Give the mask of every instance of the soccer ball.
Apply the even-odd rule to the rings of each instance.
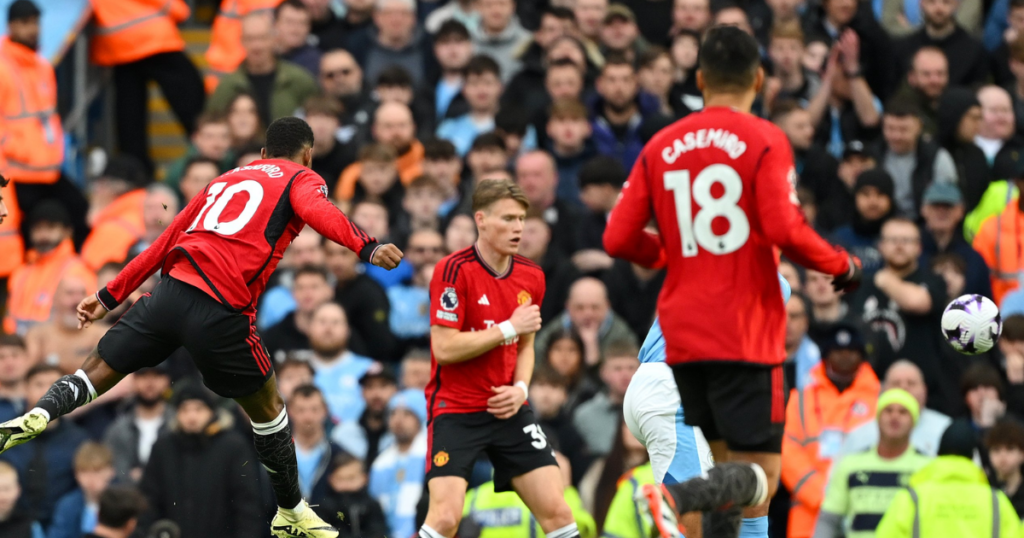
[[[1002,324],[999,309],[989,298],[975,294],[966,294],[954,300],[945,308],[941,320],[941,329],[946,340],[956,351],[968,355],[973,355],[986,352],[994,346],[1001,334]]]

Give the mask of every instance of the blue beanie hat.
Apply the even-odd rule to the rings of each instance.
[[[408,410],[417,416],[423,426],[425,426],[427,421],[427,404],[424,391],[421,389],[406,389],[397,393],[390,401],[388,407],[389,413],[398,408],[403,408]]]

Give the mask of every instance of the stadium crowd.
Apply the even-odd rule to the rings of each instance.
[[[703,107],[694,74],[703,31],[715,24],[735,25],[758,38],[766,76],[755,110],[786,133],[795,154],[796,196],[807,220],[825,237],[860,257],[867,276],[859,291],[845,297],[834,292],[828,277],[781,260],[780,271],[792,286],[786,331],[788,400],[782,483],[770,514],[772,537],[911,536],[911,528],[948,525],[949,502],[980,509],[954,511],[985,536],[1018,536],[1024,509],[1024,231],[1024,0],[448,0],[222,0],[201,74],[177,29],[191,17],[183,0],[92,0],[91,62],[111,69],[117,148],[80,190],[62,166],[66,157],[52,65],[35,52],[47,2],[11,2],[6,34],[0,45],[0,172],[11,182],[0,191],[10,213],[0,224],[3,330],[0,336],[0,422],[24,412],[63,374],[73,373],[118,315],[79,331],[74,308],[160,235],[180,209],[221,173],[257,160],[264,127],[281,116],[303,116],[316,134],[312,168],[328,182],[330,196],[364,231],[401,247],[407,256],[394,272],[372,266],[306,228],[288,248],[258,308],[258,324],[288,407],[303,495],[346,536],[409,538],[425,517],[426,387],[431,375],[429,283],[438,259],[476,241],[470,194],[483,178],[510,178],[520,185],[531,202],[518,253],[542,266],[547,280],[530,400],[562,467],[567,494],[583,536],[647,537],[632,491],[654,479],[645,450],[623,425],[622,401],[652,320],[665,272],[610,258],[601,245],[606,219],[644,142],[662,127]],[[236,405],[207,391],[184,348],[159,366],[137,372],[89,407],[51,424],[43,435],[0,456],[0,537],[121,536],[102,523],[101,502],[109,485],[136,485],[147,507],[122,499],[119,523],[140,536],[171,521],[185,538],[264,536],[275,509],[266,472],[255,462],[247,420]],[[997,349],[975,356],[960,355],[944,342],[938,319],[949,300],[966,293],[990,296],[1001,306],[1005,331]],[[517,537],[540,531],[514,493],[494,493],[488,462],[479,461],[460,536]],[[165,167],[153,163],[147,138],[147,86],[155,80],[190,139],[186,155]],[[709,132],[686,144],[718,144],[721,133]]]

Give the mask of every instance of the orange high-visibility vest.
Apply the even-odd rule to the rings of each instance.
[[[788,538],[810,538],[813,533],[833,461],[847,434],[857,427],[874,419],[881,386],[870,365],[865,362],[861,365],[851,386],[840,393],[826,375],[823,361],[810,371],[810,380],[802,390],[793,390],[789,398],[782,449],[781,480],[791,492],[792,502],[789,519]]]
[[[52,251],[38,256],[34,251],[29,253],[30,261],[15,271],[8,283],[9,293],[7,315],[4,321],[4,328],[8,333],[24,335],[31,326],[49,319],[55,292],[59,283],[65,276],[72,275],[81,279],[89,290],[96,288],[96,277],[75,254],[74,247],[70,239],[66,239]]]
[[[146,193],[145,189],[138,189],[122,195],[103,209],[92,224],[92,229],[83,246],[81,255],[82,259],[89,268],[98,272],[103,265],[109,262],[124,262],[132,246],[144,237],[145,231],[143,208]]]
[[[53,67],[35,51],[4,37],[0,42],[0,120],[0,137],[4,161],[1,173],[9,179],[22,183],[55,183],[59,177],[64,155],[64,136],[59,115],[56,110],[57,89]]]
[[[994,301],[999,306],[1007,293],[1018,289],[1021,275],[1024,274],[1024,228],[1024,213],[1019,210],[1016,204],[1009,204],[1001,213],[988,217],[983,223],[974,238],[972,246],[981,255],[989,269]]]
[[[188,19],[190,12],[188,5],[182,0],[91,0],[95,17],[96,29],[91,44],[91,59],[96,65],[111,66],[133,62],[160,53],[182,51],[186,46],[176,25]]]
[[[21,213],[16,200],[14,183],[12,182],[5,187],[0,188],[0,196],[8,210],[8,215],[0,224],[0,278],[8,277],[24,262],[24,245],[20,233]]]
[[[213,93],[221,77],[235,71],[245,58],[245,52],[241,42],[241,18],[254,12],[265,11],[270,14],[282,0],[222,0],[219,12],[214,21],[212,28],[211,41],[205,55],[208,65],[208,73],[205,79],[206,92]]]

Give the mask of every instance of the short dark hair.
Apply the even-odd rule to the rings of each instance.
[[[1000,399],[1004,400],[1005,386],[999,373],[992,365],[982,362],[976,362],[968,367],[964,372],[961,378],[960,386],[962,395],[966,396],[967,393],[980,387],[992,387],[997,389]]]
[[[521,108],[512,106],[507,107],[503,106],[499,110],[495,116],[495,131],[500,134],[511,135],[515,135],[521,137],[525,136],[529,125],[527,118],[528,114],[524,112]]]
[[[15,334],[0,334],[0,347],[17,347],[21,349],[26,349],[26,345],[23,338]]]
[[[966,274],[967,267],[965,259],[957,253],[951,252],[941,253],[933,256],[929,264],[931,269],[935,270],[937,268],[946,265],[952,265],[961,276]]]
[[[339,117],[344,111],[344,105],[335,97],[327,95],[316,95],[307,99],[304,104],[304,111],[307,118],[314,115],[333,117]]]
[[[537,364],[532,376],[531,384],[538,384],[561,387],[567,390],[569,385],[569,379],[557,371],[552,367],[545,363]]]
[[[985,446],[990,450],[996,448],[1014,448],[1024,451],[1024,425],[1013,419],[1001,419],[994,424],[985,436]]]
[[[413,88],[413,79],[408,70],[403,67],[396,65],[391,65],[380,72],[376,80],[376,87],[386,87]]]
[[[97,272],[97,274],[107,271],[113,271],[118,273],[123,270],[126,264],[121,262],[107,262],[102,265]]]
[[[441,184],[434,177],[427,175],[420,175],[415,178],[406,186],[405,191],[407,195],[410,191],[422,190],[429,190],[443,195],[444,190]]]
[[[578,65],[570,59],[566,58],[559,58],[550,62],[547,67],[547,72],[554,68],[571,67],[575,71],[582,77],[583,75]]]
[[[605,62],[602,67],[600,72],[603,75],[608,68],[616,66],[625,66],[630,68],[635,73],[636,69],[633,63],[622,53],[611,53],[605,58]]]
[[[101,493],[99,501],[98,522],[103,525],[115,529],[120,529],[126,526],[131,520],[136,519],[147,509],[147,503],[145,498],[135,487],[120,485],[110,485]]]
[[[550,6],[542,10],[541,17],[550,16],[562,20],[567,20],[575,23],[576,21],[575,13],[571,9],[559,6]]]
[[[652,45],[639,55],[637,62],[638,68],[651,68],[655,62],[662,57],[671,58],[669,51],[663,47],[655,45]]]
[[[579,185],[580,189],[593,185],[608,185],[618,189],[622,187],[627,177],[627,173],[621,163],[621,160],[610,155],[599,155],[592,158],[583,164],[578,174]]]
[[[28,381],[36,376],[48,373],[54,373],[61,377],[63,374],[62,370],[57,366],[45,363],[38,363],[29,369],[25,376],[25,380]]]
[[[738,28],[731,26],[716,26],[708,30],[698,56],[698,64],[706,86],[715,90],[730,91],[747,90],[754,84],[761,59],[757,41],[751,36]]]
[[[313,145],[314,137],[312,130],[304,120],[296,117],[283,117],[271,123],[266,132],[266,158],[290,158]]]
[[[275,368],[276,373],[279,375],[285,371],[292,368],[302,368],[307,370],[311,375],[315,375],[315,371],[312,366],[308,361],[291,358],[286,358],[285,360],[277,364]]]
[[[889,100],[885,105],[883,115],[899,118],[912,117],[917,118],[921,118],[921,109],[915,102],[908,98],[902,96],[898,96]]]
[[[347,451],[341,450],[331,460],[329,465],[330,473],[332,473],[339,468],[347,466],[354,463],[359,463],[362,469],[362,460]]]
[[[489,73],[500,79],[501,77],[501,70],[499,64],[491,56],[483,54],[479,54],[472,57],[467,64],[465,69],[465,73],[467,77],[471,75],[479,76]]]
[[[454,19],[449,19],[442,24],[435,35],[434,39],[435,43],[438,43],[450,40],[467,41],[471,39],[470,33],[464,24]]]
[[[274,10],[274,18],[275,20],[279,18],[280,14],[284,7],[288,7],[302,11],[308,13],[308,9],[305,5],[301,0],[283,0]]]
[[[424,159],[432,161],[446,161],[458,158],[457,150],[453,144],[448,140],[436,138],[432,138],[423,142],[424,152]]]
[[[799,110],[805,110],[796,100],[788,99],[784,99],[775,102],[772,107],[772,109],[769,120],[773,123],[777,123],[790,114]]]
[[[307,398],[314,397],[319,397],[326,407],[326,400],[321,390],[313,384],[305,384],[296,387],[292,393],[291,398],[300,397]]]
[[[211,158],[200,155],[196,155],[196,156],[189,158],[186,162],[182,170],[182,176],[186,175],[190,168],[198,164],[211,164],[217,168],[218,172],[220,171],[220,164],[215,160]]]
[[[478,151],[497,150],[503,152],[507,151],[507,147],[503,137],[492,131],[490,132],[481,134],[476,137],[471,145],[470,152]]]
[[[296,269],[293,277],[293,281],[297,281],[300,276],[309,275],[314,275],[322,277],[326,282],[330,282],[331,274],[325,266],[312,264],[306,264]]]
[[[1006,317],[1003,321],[1002,337],[1008,341],[1024,341],[1024,315],[1018,314],[1014,314]]]
[[[639,348],[633,343],[626,341],[611,342],[604,354],[604,359],[626,357],[638,358],[639,352]]]

